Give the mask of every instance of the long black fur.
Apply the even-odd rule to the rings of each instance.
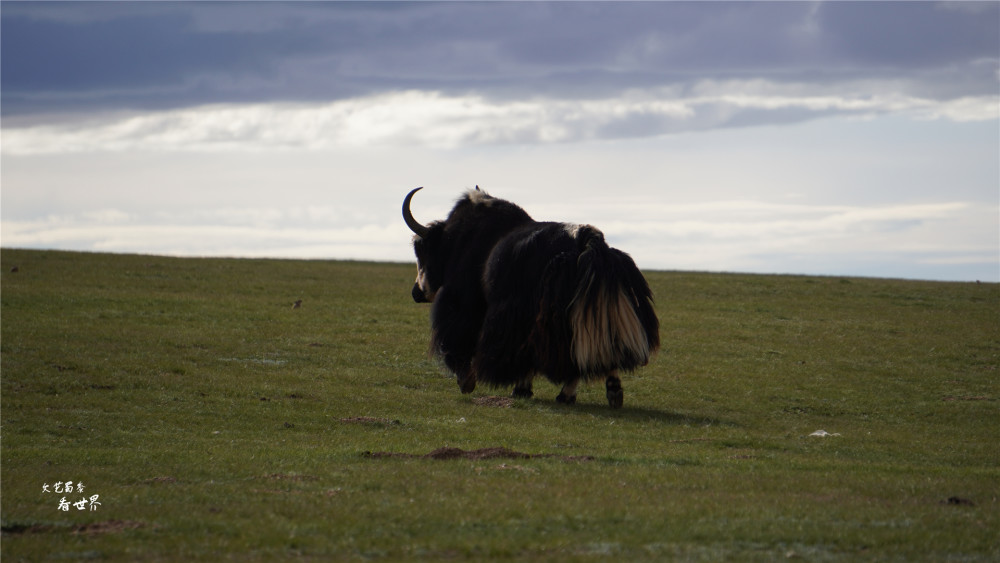
[[[594,227],[534,221],[525,211],[512,203],[475,191],[460,198],[445,221],[431,223],[425,236],[414,237],[415,252],[430,290],[435,292],[431,313],[432,349],[458,377],[464,393],[471,391],[477,380],[493,387],[508,387],[538,372],[557,384],[607,376],[617,370],[629,371],[646,364],[659,345],[658,323],[649,286],[629,255],[607,246],[602,233]],[[574,342],[578,345],[579,319],[590,319],[602,345],[597,352],[574,352]],[[642,333],[624,330],[629,325]]]

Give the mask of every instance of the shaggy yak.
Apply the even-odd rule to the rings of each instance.
[[[562,388],[555,401],[567,404],[575,404],[578,382],[604,378],[610,408],[621,408],[624,398],[618,371],[631,371],[646,364],[659,346],[658,322],[649,286],[630,256],[607,245],[601,231],[589,225],[534,221],[521,207],[483,192],[477,187],[461,196],[446,219],[424,225],[415,220],[409,208],[418,187],[405,196],[402,211],[407,226],[414,232],[413,243],[419,271],[411,294],[416,302],[431,302],[432,350],[456,376],[462,393],[472,393],[478,381],[493,387],[513,387],[512,397],[532,397],[532,379],[540,373]]]

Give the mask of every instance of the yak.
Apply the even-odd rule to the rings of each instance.
[[[645,365],[659,346],[659,326],[649,285],[628,254],[608,246],[601,231],[590,225],[535,221],[519,205],[491,196],[477,186],[458,199],[447,218],[424,225],[415,220],[409,208],[417,187],[404,196],[402,216],[412,232],[418,271],[412,291],[414,302],[431,304],[431,350],[455,374],[462,393],[472,393],[478,381],[492,387],[513,387],[512,397],[532,397],[532,379],[539,373],[562,388],[555,401],[574,405],[579,382],[604,379],[610,408],[621,408],[624,398],[619,375]]]

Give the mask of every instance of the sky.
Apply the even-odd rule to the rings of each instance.
[[[5,2],[0,6],[0,244],[9,247],[175,255],[412,261],[411,234],[400,219],[401,199],[412,187],[425,186],[411,206],[418,221],[442,220],[463,191],[477,186],[522,206],[536,219],[593,224],[645,269],[1000,281],[1000,2],[706,2],[404,2]]]

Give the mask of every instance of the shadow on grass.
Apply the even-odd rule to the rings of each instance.
[[[575,411],[580,413],[604,418],[637,421],[654,421],[666,424],[700,426],[714,425],[727,426],[737,426],[736,422],[711,417],[680,413],[641,406],[633,407],[626,405],[619,409],[612,409],[605,405],[581,405],[565,406],[557,404],[552,404],[550,409],[555,412],[562,411]]]
[[[594,404],[585,404],[565,405],[538,397],[524,401],[522,404],[553,414],[573,415],[580,416],[586,415],[595,417],[642,422],[652,421],[675,425],[706,426],[710,425],[729,426],[739,426],[735,422],[718,418],[680,413],[642,406],[629,406],[627,402],[621,409],[611,409],[608,405]]]

